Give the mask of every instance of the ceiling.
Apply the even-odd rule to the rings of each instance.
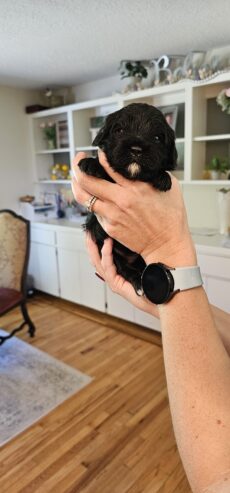
[[[88,81],[116,75],[120,59],[149,59],[164,54],[185,54],[191,50],[208,49],[228,44],[230,40],[229,20],[230,14],[230,0],[196,0],[192,2],[185,0],[16,0],[0,0],[0,85],[5,85],[29,88],[36,88],[72,86]]]

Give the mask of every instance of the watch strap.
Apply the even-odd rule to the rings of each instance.
[[[172,269],[171,269],[174,280],[174,292],[177,291],[182,291],[197,287],[202,285],[203,283],[199,266],[194,266],[190,267],[183,267]]]

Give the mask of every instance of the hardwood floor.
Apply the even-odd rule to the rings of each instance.
[[[114,328],[119,322],[113,319],[49,297],[39,296],[29,302],[29,312],[37,328],[36,337],[31,340],[25,330],[18,337],[40,349],[93,377],[93,382],[3,447],[0,451],[0,493],[157,493],[191,493],[177,450],[173,433],[168,403],[160,336],[154,334],[151,342],[137,338]],[[16,310],[0,319],[0,326],[9,330],[20,319],[19,311]]]

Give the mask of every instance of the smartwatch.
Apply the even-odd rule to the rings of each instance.
[[[199,266],[173,268],[161,263],[153,263],[148,265],[147,265],[142,274],[141,280],[142,286],[142,291],[148,300],[157,305],[167,303],[178,292],[201,286],[203,283]]]

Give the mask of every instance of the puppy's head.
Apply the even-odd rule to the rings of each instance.
[[[166,121],[162,113],[154,107],[147,104],[137,103],[133,103],[124,108],[109,115],[106,119],[105,124],[94,139],[93,144],[103,149],[107,157],[108,161],[115,171],[130,179],[140,179],[145,176],[150,176],[157,173],[162,170],[170,170],[175,169],[176,165],[177,153],[175,146],[175,136],[173,131]]]

